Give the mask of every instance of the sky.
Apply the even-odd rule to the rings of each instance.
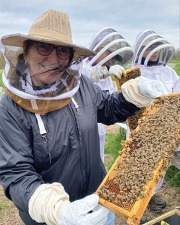
[[[68,13],[70,20],[74,44],[77,44],[83,46],[88,47],[94,34],[95,34],[100,30],[106,27],[111,27],[118,31],[129,43],[133,47],[137,34],[147,29],[153,30],[163,37],[177,48],[180,48],[180,0],[152,0],[148,1],[142,0],[9,0],[0,0],[0,36],[18,33],[27,35],[31,25],[36,18],[44,12],[50,9],[54,9],[60,11]]]

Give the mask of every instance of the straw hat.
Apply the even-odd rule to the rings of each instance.
[[[23,47],[23,44],[25,40],[31,40],[49,43],[56,45],[60,45],[72,47],[75,51],[75,55],[82,56],[87,56],[94,55],[94,52],[91,51],[84,47],[78,46],[74,44],[73,45],[72,37],[71,28],[68,15],[65,13],[54,10],[48,10],[37,18],[32,25],[29,31],[28,35],[19,34],[15,34],[4,36],[2,38],[2,43],[5,45],[15,46],[19,47]]]

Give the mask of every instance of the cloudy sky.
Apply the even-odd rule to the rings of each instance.
[[[151,29],[157,32],[177,48],[180,48],[180,0],[149,0],[151,1],[140,0],[66,0],[0,0],[0,36],[17,33],[27,34],[32,23],[36,18],[38,16],[49,9],[54,9],[65,12],[69,14],[72,30],[74,43],[88,47],[92,37],[94,34],[103,28],[107,27],[111,27],[115,29],[133,46],[137,34],[147,29]]]

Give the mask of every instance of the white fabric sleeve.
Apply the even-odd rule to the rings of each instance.
[[[173,89],[173,93],[180,93],[180,77],[174,84]]]
[[[44,222],[49,225],[57,225],[59,224],[59,220],[60,210],[63,203],[69,201],[69,197],[67,193],[65,191],[63,186],[59,183],[53,183],[51,184],[43,184],[38,187],[30,199],[29,204],[29,213],[33,220],[40,223]]]

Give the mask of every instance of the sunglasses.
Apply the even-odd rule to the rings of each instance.
[[[69,58],[71,57],[69,56],[73,56],[73,52],[74,52],[72,48],[71,47],[61,46],[56,46],[51,44],[39,42],[36,42],[37,48],[38,53],[43,56],[47,56],[51,54],[52,53],[54,49],[56,49],[56,53],[58,58],[65,60]]]

